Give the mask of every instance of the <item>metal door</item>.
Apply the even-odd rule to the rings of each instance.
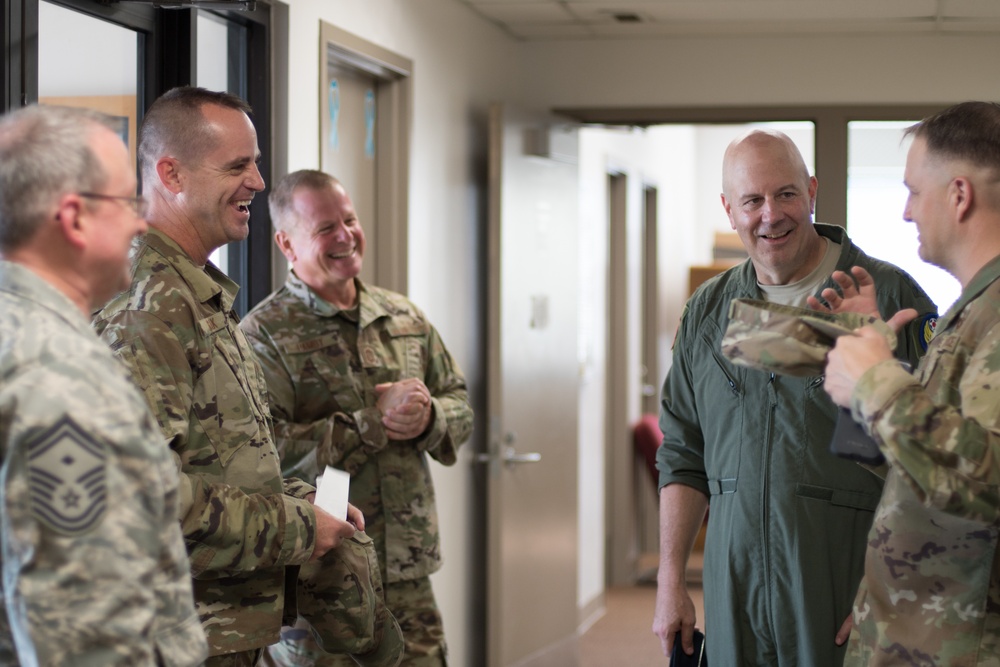
[[[578,663],[577,640],[577,450],[578,371],[577,356],[577,201],[578,175],[575,160],[577,134],[574,128],[554,129],[547,116],[495,105],[491,111],[490,133],[489,312],[488,316],[490,452],[479,458],[489,464],[487,573],[488,663],[491,667],[572,666]]]

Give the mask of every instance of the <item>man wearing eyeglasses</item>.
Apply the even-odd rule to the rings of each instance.
[[[129,288],[109,303],[94,320],[98,332],[126,364],[143,391],[181,467],[181,523],[191,560],[196,606],[209,640],[210,667],[256,665],[264,647],[277,641],[284,616],[291,619],[318,600],[308,619],[327,650],[361,654],[362,665],[395,666],[402,641],[393,617],[384,612],[378,567],[370,568],[375,549],[354,532],[364,529],[364,518],[356,508],[347,507],[347,520],[339,519],[312,504],[315,488],[296,479],[282,480],[262,371],[232,309],[238,286],[207,260],[216,248],[248,237],[251,200],[265,185],[257,166],[260,154],[248,104],[233,95],[184,86],[168,92],[151,106],[139,131],[139,157],[145,193],[149,200],[149,232],[137,252]],[[329,612],[322,607],[323,590],[340,604]],[[374,590],[366,606],[353,598],[363,588]]]
[[[188,560],[178,522],[179,481],[174,461],[144,400],[104,344],[89,330],[89,314],[129,284],[129,245],[146,230],[141,199],[135,197],[136,180],[124,144],[111,129],[110,118],[94,112],[56,107],[27,107],[0,120],[0,448],[0,518],[3,607],[0,611],[0,665],[198,665],[208,650],[193,603]]]

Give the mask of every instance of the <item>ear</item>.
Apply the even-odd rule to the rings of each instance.
[[[815,215],[815,205],[818,188],[818,181],[815,176],[811,176],[809,180],[809,185],[808,190],[810,205],[810,213]]]
[[[731,211],[731,206],[727,199],[725,194],[721,192],[720,196],[720,200],[729,219],[732,229],[736,230],[736,226]]]
[[[292,264],[297,260],[288,234],[284,230],[280,230],[275,233],[275,241],[279,249],[285,257],[288,262]]]
[[[155,166],[156,172],[158,179],[164,188],[174,194],[178,194],[183,188],[183,179],[181,173],[180,162],[175,158],[170,156],[160,157]]]
[[[960,176],[952,179],[948,187],[948,200],[955,214],[955,219],[959,222],[965,222],[971,214],[975,198],[973,185],[970,179],[966,177]]]
[[[55,216],[56,221],[63,236],[71,246],[78,248],[84,248],[87,244],[86,233],[88,229],[88,222],[85,209],[85,201],[77,194],[66,194],[60,198]]]

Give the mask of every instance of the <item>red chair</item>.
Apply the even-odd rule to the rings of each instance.
[[[659,488],[659,473],[656,467],[656,452],[662,442],[663,436],[658,424],[658,417],[654,414],[644,414],[634,428],[633,433],[633,440],[636,453],[642,457],[651,476],[654,490]]]

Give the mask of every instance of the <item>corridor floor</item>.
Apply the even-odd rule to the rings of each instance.
[[[581,667],[664,667],[669,662],[662,653],[659,640],[651,631],[655,603],[656,587],[650,583],[627,587],[611,588],[606,591],[606,613],[583,634],[580,641]],[[700,626],[703,615],[703,600],[701,584],[691,584],[690,589]]]

